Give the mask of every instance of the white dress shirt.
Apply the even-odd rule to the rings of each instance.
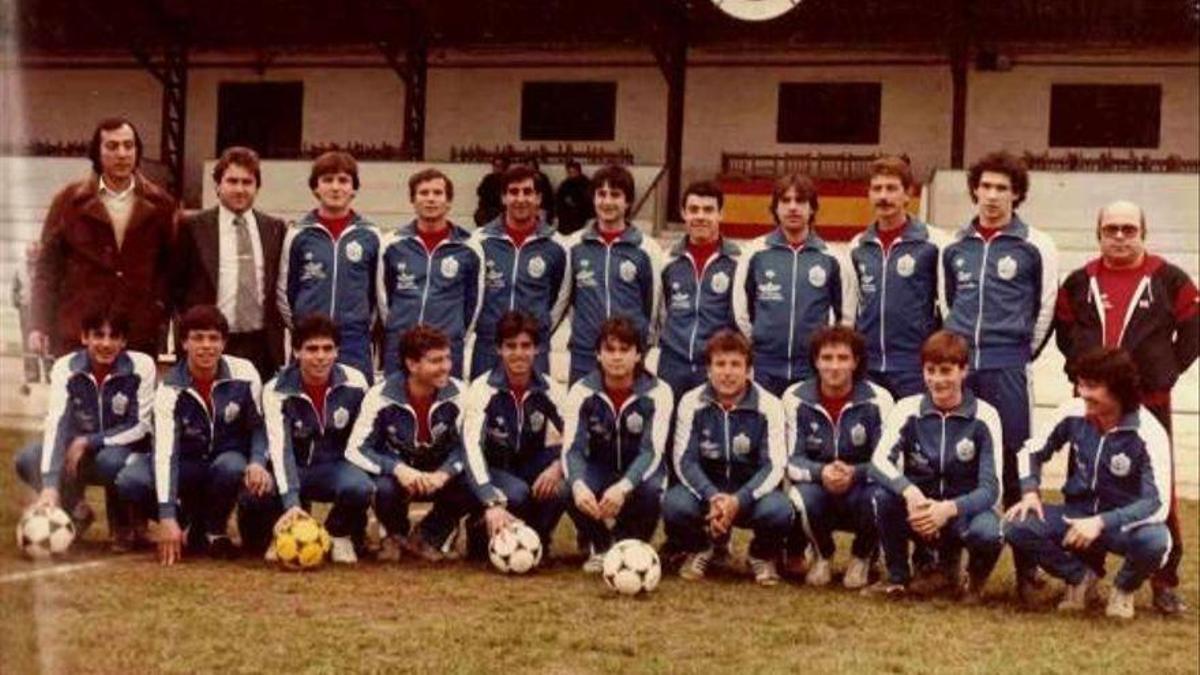
[[[124,236],[131,218],[134,201],[134,191],[136,180],[132,178],[127,188],[121,191],[117,191],[107,186],[102,175],[99,179],[98,195],[109,216],[111,221],[118,250],[122,247]]]
[[[235,314],[238,285],[237,231],[233,223],[236,214],[223,205],[218,205],[218,225],[219,259],[217,297],[217,308],[233,322]],[[242,215],[249,230],[254,260],[256,297],[261,308],[263,305],[263,258],[262,247],[253,210],[248,210]],[[242,329],[231,325],[231,330]]]

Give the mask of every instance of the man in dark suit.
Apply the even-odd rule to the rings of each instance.
[[[273,376],[284,360],[284,328],[274,297],[285,225],[282,221],[252,208],[261,180],[258,153],[248,148],[235,146],[224,151],[212,171],[219,205],[184,219],[177,234],[173,264],[175,303],[179,316],[194,305],[216,305],[227,318],[231,329],[224,353],[251,360],[264,380]]]

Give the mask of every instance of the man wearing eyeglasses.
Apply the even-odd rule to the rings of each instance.
[[[1055,312],[1057,345],[1069,364],[1080,355],[1097,346],[1125,349],[1138,367],[1144,405],[1171,434],[1171,390],[1179,376],[1196,360],[1200,338],[1197,285],[1184,271],[1160,257],[1146,252],[1145,239],[1147,231],[1145,214],[1137,204],[1119,200],[1100,209],[1096,226],[1101,255],[1068,276],[1059,290]],[[1173,543],[1166,564],[1152,579],[1155,607],[1169,616],[1186,610],[1177,592],[1179,564],[1182,556],[1181,535],[1174,486],[1174,465],[1172,461],[1172,492],[1167,522]]]

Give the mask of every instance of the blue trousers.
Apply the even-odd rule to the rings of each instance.
[[[676,403],[688,391],[706,382],[708,375],[706,366],[702,364],[693,364],[681,359],[666,351],[660,351],[656,375],[671,387]]]
[[[1142,583],[1164,565],[1171,543],[1171,537],[1165,524],[1159,523],[1142,525],[1127,531],[1106,528],[1086,551],[1077,551],[1063,547],[1062,542],[1068,529],[1067,516],[1086,517],[1086,514],[1072,514],[1063,505],[1044,505],[1045,521],[1032,514],[1022,521],[1006,523],[1005,536],[1014,549],[1023,552],[1049,573],[1071,584],[1080,582],[1089,566],[1102,565],[1097,571],[1102,575],[1103,554],[1110,552],[1123,556],[1124,562],[1114,580],[1114,585],[1123,591],[1130,592],[1136,591]]]
[[[546,500],[535,499],[531,490],[533,484],[541,473],[551,463],[557,459],[557,453],[548,452],[512,472],[494,468],[489,470],[493,484],[504,493],[508,501],[508,509],[523,520],[539,534],[544,546],[548,547],[553,539],[553,533],[566,508],[566,499],[561,491]]]
[[[325,522],[325,526],[330,535],[335,537],[354,536],[361,539],[364,533],[367,521],[367,512],[375,492],[375,485],[366,472],[344,460],[335,460],[307,466],[298,466],[299,484],[299,500],[307,507],[313,501],[333,504]],[[282,510],[282,503],[277,507]]]
[[[568,513],[580,535],[590,543],[594,552],[602,553],[608,550],[614,542],[628,538],[636,538],[648,543],[652,537],[658,521],[661,509],[663,476],[661,468],[655,475],[637,485],[627,497],[611,530],[605,522],[596,520],[579,510],[575,504],[569,483],[564,484],[563,491]],[[598,502],[609,487],[621,480],[622,475],[606,467],[591,464],[586,467],[582,480],[595,495]]]
[[[833,536],[834,531],[849,531],[855,534],[852,546],[852,555],[857,558],[872,559],[878,547],[878,540],[872,498],[875,486],[862,483],[855,484],[848,492],[840,495],[832,495],[822,485],[815,483],[799,483],[792,488],[790,496],[797,515],[793,523],[787,545],[789,553],[802,553],[809,542],[814,545],[821,558],[831,559],[837,551]]]
[[[922,393],[926,390],[922,371],[918,369],[909,371],[872,371],[868,373],[869,379],[887,390],[895,400]]]
[[[597,362],[595,350],[588,350],[578,351],[572,350],[569,354],[569,367],[568,386],[572,385],[596,368]]]
[[[796,369],[796,379],[790,380],[784,376],[771,374],[760,368],[755,368],[753,374],[754,381],[772,393],[775,397],[780,397],[787,388],[793,384],[804,378],[799,375],[799,368]]]
[[[1003,547],[999,516],[994,511],[984,511],[969,519],[959,516],[947,522],[939,534],[937,545],[940,555],[951,557],[964,547],[969,552],[968,573],[975,579],[985,579],[995,566]],[[907,520],[907,507],[904,499],[886,488],[877,487],[872,498],[877,525],[890,583],[907,584],[911,577],[908,543],[916,537]]]
[[[370,331],[343,325],[339,326],[341,334],[337,361],[358,369],[365,377],[369,385],[374,383],[375,368],[372,356]]]
[[[126,524],[123,511],[117,507],[119,502],[115,486],[116,478],[133,453],[127,446],[104,446],[95,453],[86,452],[79,463],[75,480],[69,480],[64,472],[60,474],[59,494],[61,507],[69,514],[83,497],[85,486],[98,485],[104,487],[107,518],[110,526]],[[43,489],[41,469],[42,447],[41,442],[34,442],[22,449],[15,458],[16,471],[20,479],[36,491]]]
[[[741,506],[734,522],[734,526],[753,530],[754,537],[750,545],[750,556],[761,559],[774,559],[779,553],[792,521],[791,509],[782,493],[772,491],[753,503]],[[681,549],[688,552],[697,552],[714,545],[707,530],[705,517],[709,506],[683,485],[675,485],[666,492],[662,505],[664,526],[670,539],[678,544]]]
[[[465,474],[460,473],[446,482],[444,486],[431,497],[432,508],[418,526],[419,533],[432,547],[443,548],[457,527],[459,520],[469,513],[479,513],[479,502],[470,488]],[[406,535],[409,530],[408,512],[412,497],[392,474],[373,476],[375,491],[374,507],[377,518],[389,534]]]

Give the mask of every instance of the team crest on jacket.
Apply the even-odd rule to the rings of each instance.
[[[915,270],[915,261],[911,254],[903,254],[897,261],[897,272],[902,277],[910,277]]]
[[[854,445],[859,446],[863,445],[866,441],[866,430],[863,424],[860,422],[854,425],[851,429],[851,440]]]
[[[443,277],[450,279],[454,278],[459,273],[459,263],[454,257],[449,256],[442,259],[440,267]]]
[[[626,417],[626,427],[629,432],[635,434],[640,434],[644,427],[644,421],[641,415],[637,412],[633,412]]]
[[[631,260],[623,260],[619,266],[619,274],[622,280],[627,283],[631,283],[635,280],[637,273],[636,265]]]
[[[348,243],[345,249],[346,256],[350,261],[355,262],[361,261],[363,256],[363,249],[360,243],[353,240],[352,242]]]
[[[741,432],[732,438],[732,449],[734,453],[742,455],[749,454],[751,447],[750,438],[743,432]]]
[[[445,422],[439,422],[431,428],[430,433],[432,439],[436,439],[442,436],[447,430],[447,426]]]
[[[223,418],[226,423],[231,423],[236,420],[240,412],[240,406],[235,402],[232,401],[227,404],[223,410]]]
[[[997,263],[997,273],[1001,279],[1010,280],[1016,276],[1018,269],[1017,261],[1009,255],[1004,255]]]
[[[335,428],[343,430],[349,421],[349,411],[344,407],[339,406],[333,413],[333,417],[332,417]]]
[[[716,272],[713,276],[710,282],[710,286],[712,291],[717,294],[724,294],[729,290],[730,284],[729,276],[724,272]]]
[[[1109,467],[1112,474],[1118,477],[1126,477],[1129,473],[1131,469],[1131,461],[1128,455],[1122,452],[1116,454],[1111,457]]]
[[[312,260],[312,252],[308,252],[304,255],[306,260],[303,266],[300,281],[306,281],[312,279],[321,280],[326,278],[325,268],[323,262]]]
[[[121,416],[125,415],[128,409],[129,399],[124,393],[118,392],[111,400],[112,409],[115,415]]]
[[[976,452],[975,444],[971,438],[963,438],[955,445],[955,453],[959,460],[963,462],[969,462],[974,459]]]
[[[545,417],[543,413],[539,411],[534,411],[529,417],[531,430],[538,433],[543,429],[545,421]]]
[[[824,268],[820,266],[815,266],[809,269],[808,280],[813,287],[822,287],[826,284],[827,278],[827,274]]]
[[[536,279],[540,279],[546,272],[546,264],[544,259],[540,256],[533,256],[528,263],[527,270],[530,276]]]

